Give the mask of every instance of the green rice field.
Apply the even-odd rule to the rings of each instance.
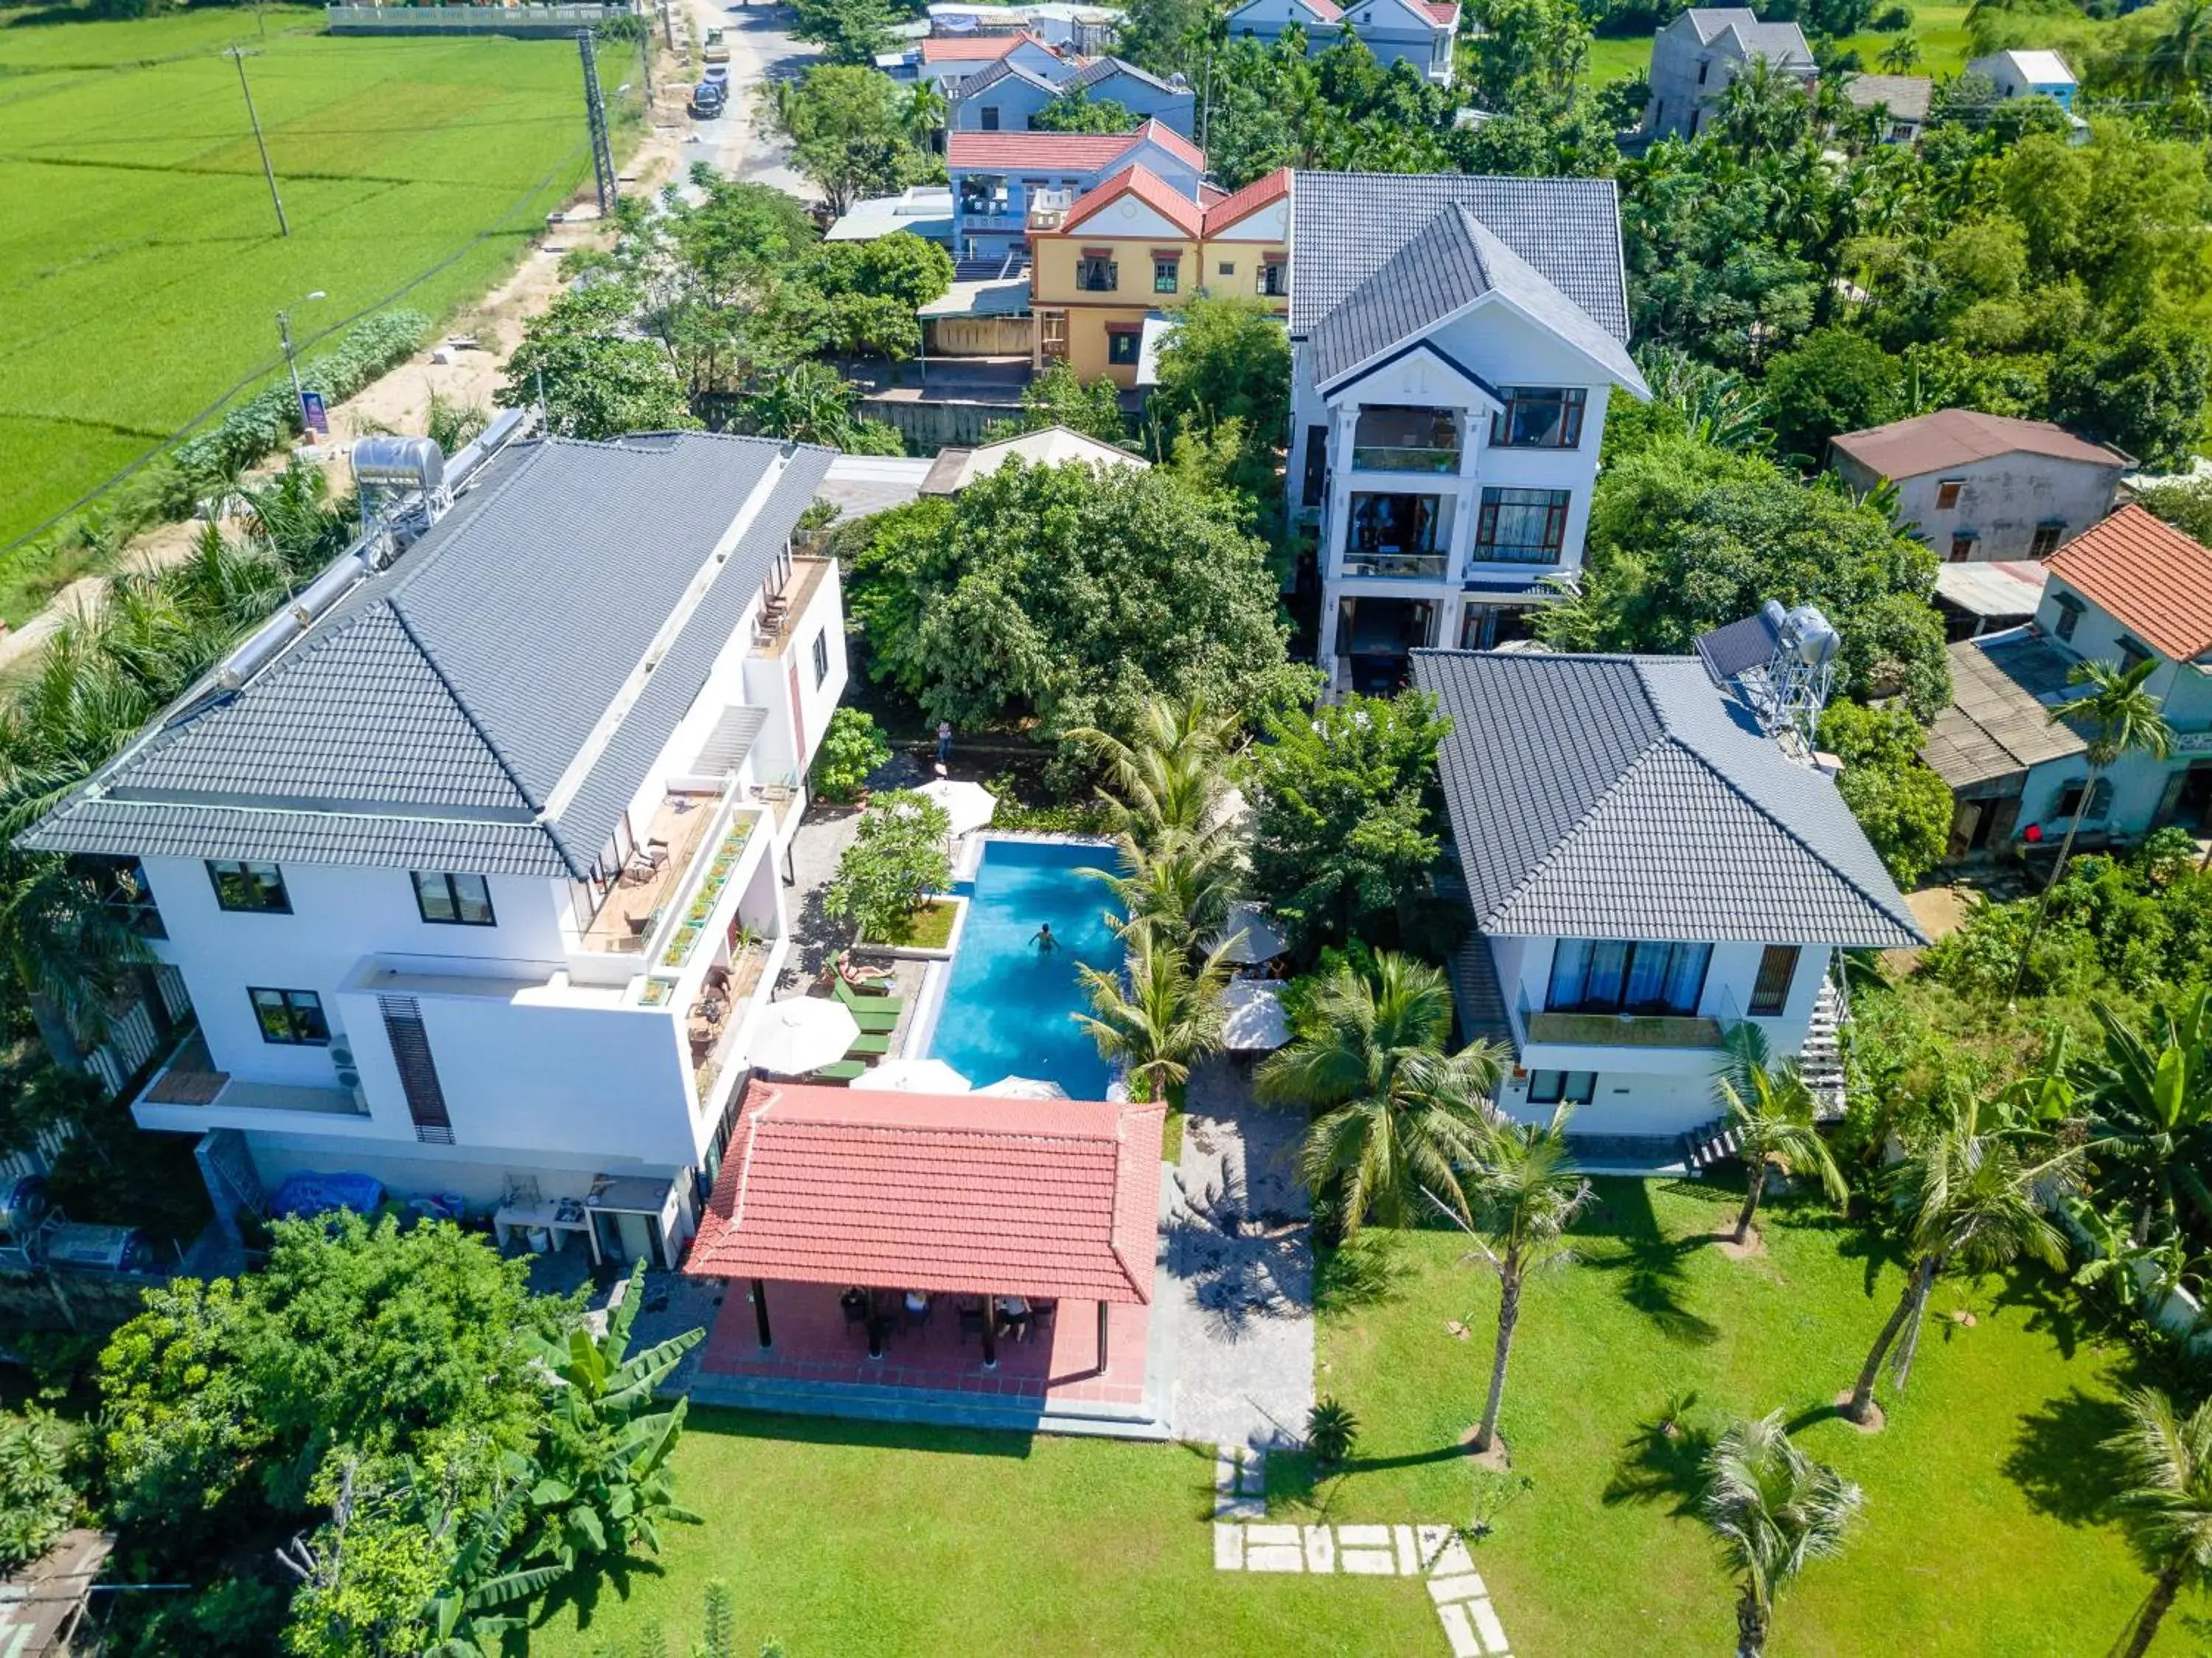
[[[1961,72],[1970,54],[1966,21],[1967,5],[1915,5],[1911,30],[1921,47],[1922,61],[1912,72],[1938,76]],[[1646,72],[1650,60],[1651,36],[1647,34],[1628,38],[1603,37],[1593,41],[1588,70],[1591,83],[1597,84]],[[1899,34],[1869,32],[1848,37],[1840,44],[1858,52],[1868,73],[1879,72],[1879,56]]]
[[[142,21],[25,24],[0,28],[0,548],[4,548],[187,424],[240,381],[264,377],[281,365],[274,313],[289,306],[302,349],[362,312],[392,302],[440,316],[493,284],[522,253],[528,235],[589,172],[578,56],[568,42],[322,36],[319,8],[193,11]],[[245,65],[291,227],[280,237],[234,63],[222,51],[234,41],[252,53]],[[34,546],[6,556],[11,564],[40,556]],[[26,572],[11,570],[4,586],[20,593]]]

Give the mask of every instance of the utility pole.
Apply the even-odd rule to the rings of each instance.
[[[670,51],[677,50],[673,32],[673,9],[670,0],[659,0],[659,13],[663,29],[665,43]]]
[[[226,52],[235,63],[250,120],[274,207],[281,235],[289,238],[289,227],[278,188],[253,103],[244,67],[245,52],[234,46]]]
[[[651,48],[649,31],[640,34],[638,42],[646,107],[649,116],[654,99],[651,64]]]
[[[582,65],[588,123],[592,151],[598,201],[602,219],[611,216],[619,198],[617,176],[611,156],[604,103],[597,70],[593,34],[588,30],[580,30],[576,38]]]

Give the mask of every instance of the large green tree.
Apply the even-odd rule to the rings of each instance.
[[[1158,383],[1147,398],[1146,411],[1170,442],[1184,432],[1204,436],[1237,422],[1237,454],[1226,481],[1256,503],[1272,507],[1279,497],[1279,456],[1291,417],[1290,351],[1285,328],[1263,302],[1253,298],[1200,295],[1182,308],[1159,351]]]
[[[510,357],[498,399],[505,405],[526,407],[543,403],[550,430],[562,436],[599,440],[634,431],[696,427],[682,382],[664,344],[635,332],[644,296],[622,283],[606,282],[569,290],[556,299],[546,312],[526,323],[522,341]]]
[[[1427,693],[1407,692],[1390,699],[1355,695],[1316,710],[1289,712],[1271,719],[1248,758],[1255,814],[1251,882],[1309,950],[1352,939],[1408,938],[1438,944],[1431,873],[1441,850],[1433,793],[1436,756],[1450,726]]]
[[[1824,712],[1819,728],[1819,745],[1844,761],[1844,770],[1838,779],[1838,789],[1894,880],[1908,889],[1946,853],[1954,802],[1947,784],[1917,757],[1926,730],[1905,709],[1837,701]]]
[[[793,147],[792,167],[821,190],[830,210],[841,215],[863,197],[891,193],[928,177],[934,168],[910,129],[907,94],[889,76],[863,62],[835,62],[810,68],[795,82],[768,82],[761,94],[757,118],[766,130],[789,139]]]
[[[1027,466],[1015,460],[947,501],[932,500],[878,515],[848,540],[853,612],[866,638],[869,672],[917,699],[928,716],[973,726],[1032,714],[1054,741],[1079,727],[1132,730],[1148,695],[1199,697],[1241,720],[1298,703],[1310,693],[1311,674],[1291,665],[1265,547],[1240,529],[1236,511],[1163,469]]]

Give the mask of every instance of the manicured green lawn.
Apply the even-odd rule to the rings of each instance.
[[[270,7],[264,42],[251,9],[222,8],[146,20],[0,27],[0,547],[178,429],[241,377],[276,366],[276,309],[289,305],[302,344],[450,258],[450,263],[398,302],[438,316],[493,282],[586,170],[580,69],[573,44],[497,40],[336,39],[313,33],[321,11]],[[234,65],[220,51],[234,40],[257,53],[246,64],[292,230],[279,237]],[[14,621],[35,606],[17,555],[0,582],[0,618]]]
[[[1734,1637],[1730,1589],[1704,1531],[1679,1512],[1699,1444],[1728,1414],[1786,1411],[1803,1446],[1864,1485],[1867,1517],[1842,1559],[1815,1564],[1783,1606],[1775,1658],[1892,1654],[2069,1657],[2105,1650],[2149,1586],[2118,1533],[2096,1517],[2105,1488],[2093,1448],[2115,1426],[2124,1356],[2077,1339],[2067,1300],[2040,1283],[1941,1285],[1909,1395],[1884,1391],[1889,1428],[1868,1437],[1832,1417],[1832,1399],[1848,1385],[1903,1281],[1893,1261],[1869,1258],[1860,1234],[1812,1207],[1772,1213],[1765,1258],[1732,1262],[1701,1240],[1732,1215],[1728,1193],[1708,1187],[1603,1181],[1577,1261],[1530,1288],[1502,1424],[1513,1453],[1514,1480],[1488,1481],[1497,1531],[1475,1551],[1518,1658],[1632,1650],[1648,1658],[1724,1653]],[[1328,1265],[1318,1386],[1351,1405],[1364,1426],[1352,1471],[1315,1489],[1280,1461],[1270,1473],[1284,1516],[1468,1522],[1477,1503],[1477,1475],[1452,1449],[1480,1412],[1495,1314],[1493,1281],[1464,1265],[1451,1234],[1381,1234]],[[1694,1393],[1687,1437],[1673,1444],[1648,1434],[1672,1399]],[[2193,1649],[2172,1618],[2157,1653]]]
[[[1969,54],[1965,5],[1916,5],[1911,29],[1920,46],[1923,61],[1911,72],[1935,76],[1962,71]],[[1588,73],[1593,85],[1645,72],[1650,62],[1651,37],[1646,34],[1625,38],[1600,38],[1592,43]],[[1846,38],[1843,45],[1859,52],[1865,73],[1881,73],[1880,56],[1900,34],[1868,32]]]
[[[887,943],[903,948],[942,950],[949,944],[952,930],[960,912],[960,905],[950,901],[930,900],[883,939],[862,937],[861,943]]]
[[[697,1634],[702,1585],[720,1576],[735,1592],[739,1652],[773,1635],[797,1658],[916,1658],[996,1653],[1224,1658],[1365,1658],[1376,1654],[1443,1656],[1443,1643],[1426,1595],[1415,1581],[1217,1574],[1211,1563],[1211,1455],[1178,1447],[936,1430],[704,1411],[695,1412],[678,1455],[682,1501],[708,1516],[708,1526],[672,1529],[659,1577],[636,1577],[626,1602],[609,1594],[582,1632],[567,1612],[537,1637],[532,1651],[552,1655],[587,1653],[659,1621],[678,1653]]]

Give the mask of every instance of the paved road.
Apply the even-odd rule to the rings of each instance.
[[[764,81],[796,76],[818,58],[814,46],[793,41],[788,32],[793,20],[787,8],[779,5],[721,4],[719,0],[688,0],[702,40],[708,28],[721,27],[731,51],[731,94],[725,114],[713,120],[692,120],[692,133],[682,153],[685,172],[696,162],[707,162],[726,175],[773,186],[806,200],[818,199],[818,192],[790,169],[788,143],[764,136],[756,126],[756,93]]]

